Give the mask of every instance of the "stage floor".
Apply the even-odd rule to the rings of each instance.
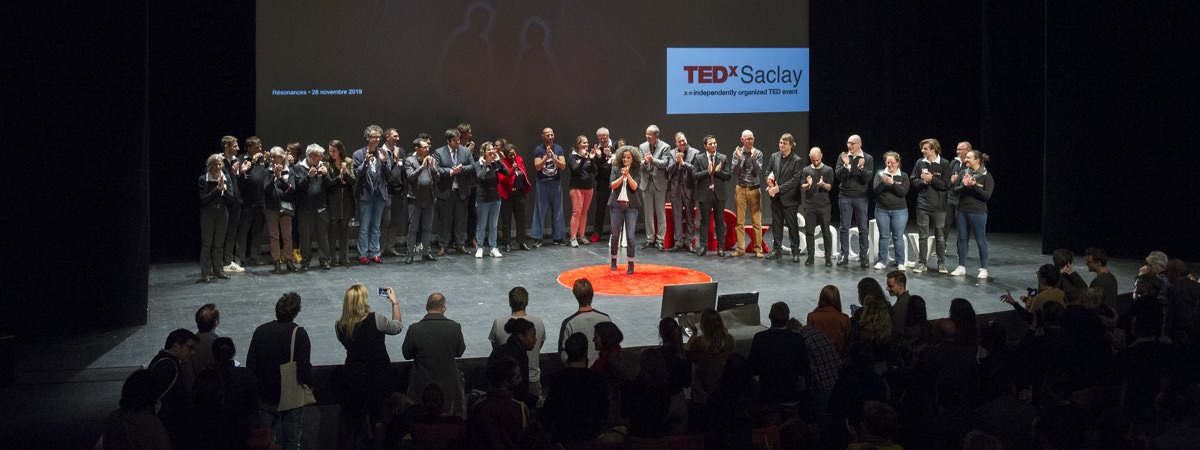
[[[269,274],[270,266],[253,267],[229,280],[197,285],[198,268],[196,263],[155,265],[150,268],[148,324],[39,344],[46,347],[29,351],[20,365],[22,371],[70,370],[127,367],[146,364],[160,347],[169,331],[180,327],[195,330],[194,313],[204,303],[216,303],[221,311],[220,333],[233,339],[238,347],[238,360],[242,360],[256,326],[274,319],[274,303],[285,291],[296,291],[302,296],[303,308],[296,321],[307,329],[313,341],[312,362],[316,365],[341,364],[346,354],[334,334],[334,323],[340,316],[343,290],[356,283],[366,284],[372,293],[372,310],[389,312],[387,301],[374,294],[378,287],[393,286],[398,293],[406,328],[423,316],[426,296],[436,291],[447,295],[447,317],[462,323],[467,347],[464,357],[486,357],[491,351],[487,336],[494,318],[508,315],[507,290],[522,285],[531,292],[528,312],[543,319],[547,326],[546,352],[555,351],[561,321],[577,309],[571,290],[555,280],[561,271],[585,265],[608,264],[606,245],[571,247],[548,245],[532,251],[514,251],[499,259],[450,254],[433,263],[403,264],[403,258],[385,258],[385,264],[281,275]],[[638,251],[638,262],[688,267],[708,273],[719,285],[719,294],[759,291],[763,324],[771,302],[788,302],[794,316],[802,318],[815,307],[819,290],[828,283],[841,287],[845,311],[856,301],[856,283],[863,277],[872,277],[885,284],[885,271],[871,269],[824,267],[820,259],[814,268],[795,263],[788,257],[771,261],[749,257],[717,259],[714,251],[702,259],[694,254]],[[974,277],[978,269],[974,245],[970,250],[971,264],[966,277],[953,277],[935,273],[909,274],[908,290],[927,299],[930,318],[947,317],[950,300],[959,296],[970,300],[979,314],[1010,309],[998,299],[1006,288],[1017,294],[1034,285],[1034,273],[1039,265],[1050,262],[1050,256],[1040,254],[1041,236],[1029,234],[990,234],[990,280],[980,281]],[[657,345],[656,326],[660,309],[660,297],[621,297],[597,295],[593,307],[609,314],[625,333],[624,347]],[[1122,284],[1132,279],[1140,263],[1132,260],[1112,260],[1110,266]],[[403,335],[388,338],[388,349],[393,361],[400,361]],[[1083,256],[1076,256],[1077,267],[1084,270]],[[947,264],[953,269],[957,259],[950,257]],[[1090,281],[1092,274],[1083,272],[1084,279]]]

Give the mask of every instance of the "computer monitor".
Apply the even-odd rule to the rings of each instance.
[[[663,297],[661,304],[660,318],[674,317],[684,314],[697,314],[706,309],[716,307],[718,282],[708,282],[706,283],[695,283],[668,285],[664,286]]]
[[[754,304],[758,304],[759,292],[755,291],[752,292],[728,294],[720,295],[717,299],[717,305],[716,310],[719,312],[740,306]]]

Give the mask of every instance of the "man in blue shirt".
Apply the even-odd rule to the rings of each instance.
[[[537,189],[532,228],[530,236],[534,241],[534,247],[540,247],[544,232],[543,218],[547,212],[551,212],[553,217],[553,236],[555,245],[564,245],[565,231],[561,179],[560,175],[566,166],[563,148],[554,143],[554,130],[547,127],[542,132],[543,143],[535,148],[533,155]]]

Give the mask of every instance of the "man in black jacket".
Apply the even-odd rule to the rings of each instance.
[[[753,339],[749,355],[749,363],[754,373],[758,375],[762,391],[762,398],[768,399],[773,403],[793,408],[801,398],[800,381],[805,380],[804,385],[809,385],[810,365],[804,337],[786,328],[791,311],[785,302],[777,302],[772,305],[768,316],[772,327],[756,334]]]
[[[301,271],[307,271],[313,260],[312,243],[314,231],[320,253],[321,269],[329,270],[331,258],[328,239],[329,223],[326,190],[332,183],[328,166],[323,160],[325,149],[314,143],[307,146],[305,159],[296,164],[292,171],[296,178],[297,202],[297,212],[299,224],[299,247],[302,256]]]
[[[766,167],[768,188],[767,192],[771,199],[773,247],[767,259],[778,259],[782,252],[783,227],[787,228],[792,250],[792,261],[799,263],[799,227],[797,219],[798,208],[801,202],[800,189],[802,182],[801,174],[804,164],[792,150],[796,144],[792,134],[786,133],[781,136],[779,143],[779,152],[772,155]]]
[[[275,442],[285,449],[299,449],[304,407],[278,412],[281,384],[279,366],[295,359],[297,383],[311,386],[314,382],[310,358],[311,344],[306,330],[293,322],[301,309],[301,297],[293,291],[283,295],[274,306],[277,320],[259,326],[254,333],[246,357],[246,364],[255,377],[260,411],[266,423],[270,423],[275,432]],[[294,334],[294,351],[292,344]]]
[[[238,168],[236,178],[239,192],[242,196],[240,218],[236,232],[235,259],[241,259],[245,265],[256,265],[260,263],[257,258],[262,245],[264,225],[264,201],[263,186],[268,175],[267,160],[261,140],[256,136],[251,136],[244,141],[248,152]]]
[[[223,271],[227,273],[237,273],[245,271],[235,258],[235,247],[237,240],[237,230],[240,222],[242,198],[238,183],[227,183],[228,195],[225,196],[227,215],[227,222],[223,254]],[[221,141],[225,162],[224,166],[225,178],[229,180],[234,180],[235,168],[241,165],[241,161],[238,157],[239,147],[237,138],[230,136],[224,136]]]
[[[183,370],[191,371],[190,367],[184,367],[195,353],[197,342],[195,335],[189,330],[180,328],[169,334],[163,347],[155,356],[146,368],[153,374],[155,390],[160,407],[158,416],[171,439],[173,448],[189,448],[194,439],[190,420],[191,412],[190,392],[192,387],[185,382],[191,377],[184,377]]]
[[[407,154],[404,148],[399,146],[400,137],[396,128],[389,128],[384,131],[384,150],[390,153],[394,164],[387,178],[387,187],[389,194],[389,200],[384,210],[381,221],[381,235],[380,244],[381,252],[387,256],[401,256],[394,246],[396,235],[407,236],[407,199],[405,194],[406,180],[404,164]]]
[[[714,136],[708,135],[703,138],[705,152],[695,157],[693,177],[695,182],[694,193],[698,208],[700,226],[697,235],[695,246],[697,255],[703,257],[707,250],[707,239],[710,220],[714,222],[714,227],[718,257],[724,257],[725,244],[724,239],[726,231],[724,218],[726,190],[725,184],[731,177],[730,169],[731,165],[727,163],[727,156],[717,152],[717,141]]]
[[[861,138],[857,135],[851,135],[847,141],[847,151],[840,154],[835,173],[839,186],[838,204],[840,217],[838,230],[840,255],[837,265],[844,265],[848,264],[849,246],[849,229],[853,218],[859,231],[859,260],[861,268],[868,268],[870,259],[869,252],[870,248],[868,222],[868,188],[874,172],[873,158],[863,151]]]
[[[947,200],[952,172],[949,161],[940,157],[940,141],[930,138],[920,141],[920,148],[923,158],[917,160],[911,174],[911,189],[917,191],[917,223],[919,238],[919,248],[917,265],[913,269],[914,274],[928,271],[927,262],[929,252],[928,237],[931,223],[934,229],[935,245],[934,250],[938,259],[937,270],[941,273],[949,273],[945,263],[946,238],[945,232]]]

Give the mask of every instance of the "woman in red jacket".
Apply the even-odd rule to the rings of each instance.
[[[499,225],[500,234],[499,242],[506,253],[511,251],[510,240],[510,228],[512,220],[516,220],[516,237],[515,242],[521,250],[531,250],[526,241],[526,228],[525,221],[527,217],[525,203],[526,195],[533,189],[528,177],[523,159],[517,153],[514,145],[505,143],[503,163],[509,174],[498,174],[499,193],[501,198]]]

